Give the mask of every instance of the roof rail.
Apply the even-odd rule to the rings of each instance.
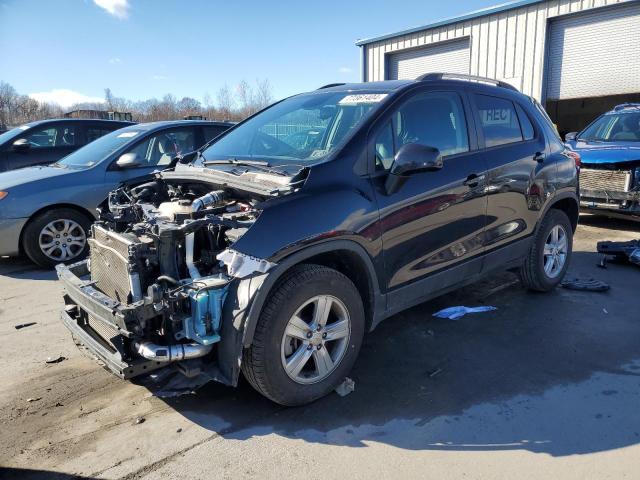
[[[319,90],[333,87],[345,85],[346,83],[342,82],[344,83],[332,83],[324,85],[318,88],[317,90]]]
[[[428,73],[417,77],[416,81],[433,81],[450,79],[451,80],[460,80],[472,82],[489,84],[512,90],[517,91],[519,90],[512,85],[506,82],[490,78],[465,74],[449,73],[439,73]]]
[[[633,108],[640,109],[640,103],[626,102],[628,103],[619,104],[614,107],[614,111],[617,111],[622,110],[626,108]]]

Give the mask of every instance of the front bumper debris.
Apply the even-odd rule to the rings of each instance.
[[[640,191],[616,191],[602,190],[580,189],[580,205],[582,209],[589,210],[595,210],[599,209],[619,211],[621,213],[632,213],[636,214],[640,213]]]
[[[67,266],[61,265],[56,267],[57,274],[65,289],[64,299],[65,307],[61,314],[61,319],[70,332],[80,342],[111,371],[123,379],[128,379],[165,367],[165,363],[132,356],[132,346],[138,322],[154,315],[153,307],[141,304],[124,305],[108,297],[94,287],[88,276],[87,260]]]

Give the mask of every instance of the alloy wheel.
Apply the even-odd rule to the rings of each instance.
[[[554,278],[558,276],[563,269],[565,264],[568,252],[568,245],[567,234],[563,226],[559,225],[555,225],[549,233],[544,245],[543,260],[545,274],[550,278]]]
[[[329,376],[339,364],[348,348],[351,331],[351,323],[349,313],[343,302],[337,298],[329,295],[319,295],[308,300],[299,308],[290,319],[285,329],[281,345],[281,358],[284,369],[288,376],[297,383],[307,384],[320,382]]]

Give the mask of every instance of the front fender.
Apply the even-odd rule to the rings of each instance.
[[[306,260],[322,253],[339,250],[346,250],[357,255],[365,266],[370,279],[371,295],[373,302],[372,309],[376,317],[373,321],[374,326],[378,316],[383,317],[386,310],[385,298],[380,292],[377,273],[372,260],[363,247],[353,240],[340,239],[329,240],[310,246],[280,260],[277,265],[266,273],[237,280],[231,284],[224,310],[221,331],[221,341],[218,348],[218,360],[222,373],[236,386],[242,360],[243,349],[251,345],[259,317],[272,289],[287,271],[295,265],[302,263]]]

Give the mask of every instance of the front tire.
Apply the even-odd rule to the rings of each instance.
[[[27,224],[23,233],[23,248],[26,254],[34,263],[44,268],[51,268],[57,264],[78,261],[86,256],[89,249],[87,241],[90,226],[92,222],[87,216],[75,210],[67,208],[59,208],[46,211],[37,216]]]
[[[520,270],[521,281],[526,288],[534,291],[547,292],[553,290],[562,280],[565,275],[571,259],[572,253],[573,233],[572,226],[567,215],[563,211],[556,209],[551,209],[545,216],[540,225],[529,254]]]
[[[293,268],[270,294],[258,321],[252,345],[244,351],[242,369],[245,377],[256,390],[276,403],[287,406],[307,404],[328,394],[339,385],[352,368],[360,349],[364,334],[365,320],[362,300],[356,287],[347,277],[335,270],[322,266],[305,264]]]

